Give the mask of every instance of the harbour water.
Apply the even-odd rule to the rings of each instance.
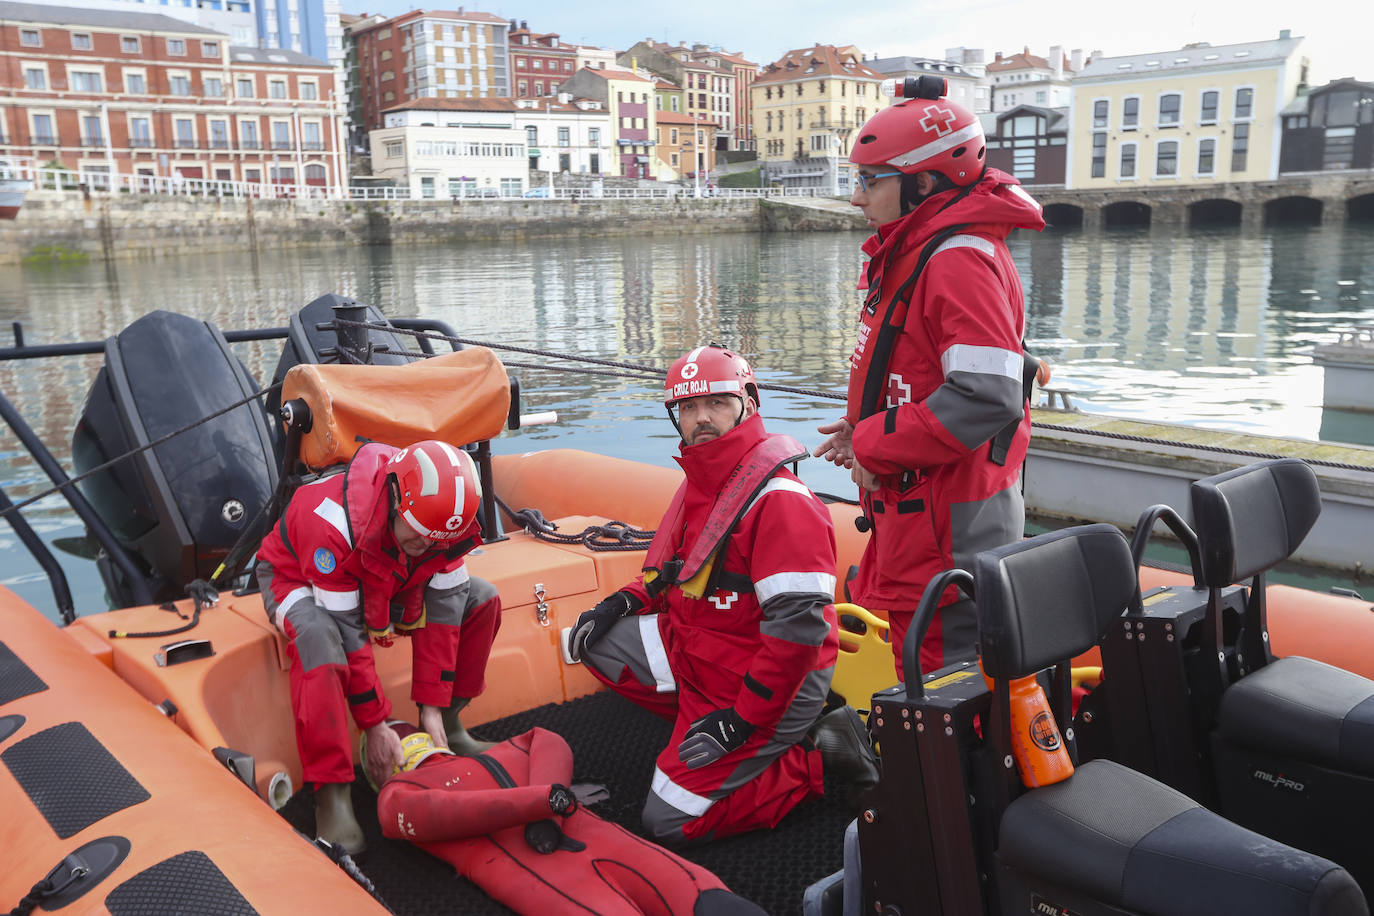
[[[0,320],[22,322],[27,344],[103,339],[154,308],[183,312],[229,328],[284,326],[293,311],[324,292],[337,292],[376,305],[390,316],[424,316],[445,320],[468,339],[565,354],[623,360],[662,369],[683,350],[712,339],[736,347],[754,362],[763,382],[842,394],[858,319],[859,234],[724,235],[477,244],[449,247],[350,248],[230,253],[144,262],[0,268]],[[1374,321],[1374,223],[1276,228],[1250,235],[1235,229],[1194,230],[1171,236],[1149,231],[1019,234],[1010,243],[1028,293],[1027,347],[1054,364],[1054,384],[1075,390],[1074,403],[1085,410],[1268,434],[1374,444],[1374,417],[1322,409],[1322,370],[1312,365],[1310,350],[1345,329]],[[675,441],[654,386],[639,378],[527,368],[571,363],[520,353],[502,352],[521,380],[525,411],[556,410],[559,423],[506,434],[492,445],[499,453],[562,446],[669,464]],[[0,363],[2,389],[68,469],[71,432],[100,360],[98,356]],[[821,396],[765,392],[763,409],[771,427],[815,444],[815,425],[838,415],[841,401]],[[45,578],[6,525],[0,528],[0,581],[41,608],[52,604]],[[43,491],[50,484],[6,429],[0,437],[0,483],[15,502]],[[82,533],[61,497],[48,497],[25,512],[47,541]],[[101,609],[101,589],[90,563],[59,553],[82,613]],[[264,385],[270,380],[280,343],[235,344],[237,354]],[[850,496],[848,475],[810,460],[801,474],[816,489]]]

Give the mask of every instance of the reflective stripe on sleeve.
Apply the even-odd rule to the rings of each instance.
[[[660,768],[656,767],[651,786],[652,793],[677,810],[696,818],[703,816],[714,803],[711,799],[695,794],[673,782]]]
[[[452,571],[437,573],[429,579],[428,588],[436,590],[448,590],[456,588],[468,582],[470,577],[465,564]]]
[[[833,595],[836,584],[836,575],[817,572],[781,572],[766,577],[754,583],[756,598],[761,605],[778,594],[792,593]]]
[[[358,607],[360,594],[359,590],[343,591],[331,591],[323,589],[318,586],[313,586],[313,597],[318,605],[328,611],[337,613],[352,610]]]
[[[945,377],[957,371],[1006,377],[1020,383],[1022,374],[1023,358],[1021,353],[1001,348],[960,344],[954,344],[945,350],[941,357],[941,366]]]
[[[815,496],[811,490],[799,481],[784,477],[773,477],[767,483],[751,501],[740,518],[747,515],[764,496],[774,492],[790,492],[809,497]]]
[[[656,682],[656,692],[663,693],[676,691],[677,687],[658,628],[658,615],[651,614],[639,616],[640,636],[650,670]]]

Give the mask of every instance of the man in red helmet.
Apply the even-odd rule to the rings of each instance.
[[[259,549],[256,571],[269,620],[289,639],[291,697],[304,780],[314,786],[318,835],[353,854],[363,849],[363,835],[352,810],[349,787],[354,777],[348,718],[369,735],[367,769],[383,773],[405,761],[399,738],[385,725],[392,709],[376,674],[370,640],[388,646],[396,633],[412,636],[412,691],[422,729],[460,754],[478,753],[490,746],[468,736],[458,714],[484,687],[484,671],[500,618],[500,602],[494,586],[468,574],[462,557],[481,542],[477,516],[482,494],[475,465],[464,450],[436,440],[424,440],[401,450],[375,442],[361,446],[345,470],[301,487]]]
[[[898,674],[902,675],[902,643],[926,584],[938,571],[969,567],[975,553],[1021,538],[1025,515],[1018,481],[1030,434],[1030,414],[1023,382],[1024,301],[1021,283],[1004,240],[1014,228],[1043,229],[1041,208],[1011,176],[986,166],[984,135],[977,115],[943,98],[944,79],[925,76],[898,85],[902,99],[870,118],[856,134],[850,159],[857,179],[850,203],[860,208],[875,232],[862,246],[869,259],[859,287],[866,292],[851,368],[846,416],[819,429],[828,437],[813,453],[851,469],[872,534],[850,591],[857,604],[888,611]],[[973,656],[976,628],[973,607],[950,590],[920,649],[923,672]]]
[[[643,813],[644,826],[656,841],[675,846],[774,825],[800,801],[822,792],[823,766],[865,782],[877,780],[876,763],[861,721],[848,706],[821,717],[838,651],[834,599],[836,551],[829,511],[783,464],[805,456],[805,449],[791,437],[768,434],[758,413],[759,389],[747,361],[716,343],[693,350],[672,364],[665,383],[665,405],[682,441],[677,459],[686,475],[651,543],[643,574],[584,614],[565,634],[567,653],[622,696],[674,722],[672,737],[660,755]]]

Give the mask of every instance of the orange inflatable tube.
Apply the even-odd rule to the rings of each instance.
[[[384,909],[179,728],[89,652],[6,589],[0,588],[0,602],[7,624],[0,645],[0,811],[0,848],[6,851],[6,867],[0,870],[0,901],[13,906],[71,852],[99,838],[121,838],[128,854],[78,898],[60,910],[64,913],[103,913],[137,899],[145,912],[207,912],[241,900],[259,912],[315,912],[384,913]]]

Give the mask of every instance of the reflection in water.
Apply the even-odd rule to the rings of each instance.
[[[737,347],[755,362],[762,381],[842,393],[857,326],[860,234],[732,235],[494,242],[448,247],[366,247],[212,254],[135,263],[0,267],[0,319],[22,321],[29,344],[102,339],[154,308],[203,317],[223,328],[285,325],[294,310],[327,291],[353,296],[397,317],[422,315],[442,319],[472,339],[664,366],[684,350],[711,339]],[[1251,236],[1226,228],[1193,231],[1172,237],[1145,230],[1115,231],[1096,236],[1061,232],[1019,233],[1009,242],[1028,294],[1027,346],[1054,363],[1056,384],[1078,390],[1077,402],[1089,410],[1311,438],[1374,439],[1374,421],[1364,416],[1334,417],[1320,408],[1321,377],[1306,351],[1344,326],[1374,320],[1374,226],[1354,224],[1344,227],[1282,228]],[[493,445],[499,452],[567,445],[666,465],[675,446],[656,386],[638,378],[578,375],[520,368],[525,410],[558,410],[560,424],[505,435]],[[100,358],[0,364],[0,385],[65,465],[69,460],[71,430]],[[765,392],[763,409],[771,427],[814,444],[816,424],[839,414],[839,401]],[[48,486],[15,439],[7,434],[0,445],[0,482],[17,502]],[[47,537],[79,534],[62,500],[50,497],[26,514]],[[35,574],[6,527],[0,527],[0,580],[12,585]],[[259,380],[270,379],[280,343],[235,344],[235,351]],[[853,488],[843,473],[814,461],[802,464],[803,476],[818,489],[848,494]],[[50,604],[42,581],[20,583],[35,604]],[[77,588],[87,609],[100,593],[88,584]],[[505,354],[510,362],[546,362],[533,356]]]

